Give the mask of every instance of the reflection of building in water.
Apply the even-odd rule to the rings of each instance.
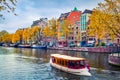
[[[49,56],[48,55],[50,54],[47,54],[47,50],[41,49],[32,49],[31,53],[32,51],[32,56],[38,58],[43,58],[43,60],[45,60],[49,61]]]
[[[109,64],[108,64],[107,60],[106,60],[108,56],[107,57],[108,54],[94,53],[88,53],[88,59],[91,67],[93,67],[103,69],[108,69]]]
[[[32,49],[32,56],[38,58],[37,50],[36,49]]]
[[[80,52],[79,54],[76,54],[76,57],[81,57],[81,56]]]
[[[23,56],[31,57],[32,55],[31,49],[23,48],[18,48],[16,49],[17,53],[19,53]]]

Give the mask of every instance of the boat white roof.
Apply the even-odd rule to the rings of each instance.
[[[51,56],[64,59],[71,60],[85,60],[85,58],[82,58],[74,57],[66,55],[56,54],[51,54]]]

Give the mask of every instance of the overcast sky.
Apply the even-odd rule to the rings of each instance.
[[[98,3],[105,1],[103,0],[18,0],[15,13],[16,12],[18,16],[15,16],[11,13],[4,12],[4,14],[5,20],[0,19],[0,31],[2,30],[6,30],[11,33],[13,33],[19,28],[23,28],[31,26],[32,22],[39,19],[40,18],[42,18],[47,17],[48,19],[55,18],[59,18],[60,14],[63,13],[69,12],[75,8],[73,7],[77,7],[78,9],[79,10],[84,11],[84,9],[89,9],[91,10],[96,7]]]

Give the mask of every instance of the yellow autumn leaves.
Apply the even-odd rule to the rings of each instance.
[[[62,34],[64,36],[68,35],[69,31],[69,27],[68,29],[69,24],[68,21],[65,20],[63,24],[61,26],[60,25],[59,21],[55,19],[50,19],[52,20],[49,20],[47,25],[43,27],[44,26],[38,26],[40,25],[36,26],[30,27],[22,29],[18,29],[15,33],[11,34],[7,33],[1,35],[0,38],[0,42],[3,42],[8,43],[6,42],[13,43],[18,43],[16,42],[20,43],[18,42],[26,44],[29,42],[38,42],[38,40],[42,40],[39,38],[43,37],[42,38],[50,37],[54,39],[57,39],[55,38],[62,36],[58,34]],[[62,28],[62,32],[59,31],[60,26],[61,28]]]
[[[88,27],[88,33],[90,36],[94,36],[101,40],[105,38],[109,38],[114,39],[120,37],[120,0],[105,0],[105,1],[104,3],[100,3],[97,8],[94,9],[92,14],[90,18],[90,25]]]

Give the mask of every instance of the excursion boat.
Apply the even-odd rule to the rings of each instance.
[[[120,53],[111,53],[113,54],[109,54],[108,58],[108,62],[113,65],[120,66]]]
[[[85,58],[81,58],[73,57],[67,55],[55,54],[51,54],[50,58],[50,62],[51,66],[52,66],[63,71],[73,74],[78,75],[91,76],[91,73],[88,71],[90,71],[90,67],[88,63]]]

